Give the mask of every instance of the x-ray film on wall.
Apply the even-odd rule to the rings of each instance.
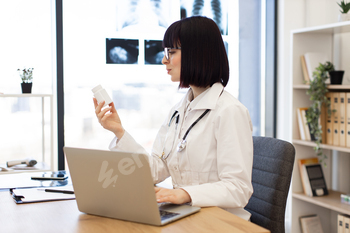
[[[167,0],[116,0],[116,31],[121,32],[132,33],[136,31],[139,33],[142,32],[148,32],[159,33],[163,34],[168,27],[172,23],[171,12],[171,2],[173,1]]]
[[[126,39],[116,39],[106,38],[106,63],[109,64],[138,64],[139,45],[139,41],[138,40]]]
[[[218,26],[220,30],[222,35],[228,35],[228,22],[227,24],[228,16],[228,0],[181,0],[181,18],[191,17],[197,15],[205,16],[214,20]]]
[[[145,40],[145,64],[162,64],[162,60],[164,56],[164,52],[162,45],[162,41],[156,40]]]

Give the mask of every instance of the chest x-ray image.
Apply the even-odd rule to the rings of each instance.
[[[159,32],[163,33],[170,24],[171,14],[171,9],[170,7],[171,1],[167,0],[117,0],[116,8],[116,22],[117,20],[116,29],[117,31],[132,32],[138,31],[139,32]]]
[[[116,39],[106,38],[106,63],[109,64],[138,64],[139,45],[139,41],[137,40],[125,39]]]
[[[184,18],[193,16],[198,15],[205,16],[214,20],[218,26],[220,30],[222,35],[227,35],[228,33],[227,27],[228,11],[227,12],[228,4],[228,0],[181,0],[181,18]]]
[[[162,46],[162,41],[152,40],[145,40],[145,64],[157,64],[162,65],[162,60],[164,56],[164,50]]]

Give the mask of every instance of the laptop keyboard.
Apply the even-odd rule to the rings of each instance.
[[[170,212],[162,210],[159,210],[161,219],[162,221],[170,218],[174,216],[179,215],[179,213]]]
[[[156,204],[158,204],[158,208],[159,207],[167,205],[171,205],[173,203],[169,202],[161,202]]]

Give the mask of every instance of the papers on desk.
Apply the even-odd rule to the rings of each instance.
[[[75,199],[75,196],[73,191],[73,187],[72,185],[68,185],[68,186],[61,187],[39,188],[14,189],[10,189],[10,192],[14,200],[17,204],[29,203],[40,202],[50,201],[67,200]]]
[[[0,175],[0,190],[5,189],[7,190],[11,188],[21,188],[42,187],[49,187],[62,186],[71,185],[71,182],[72,183],[70,178],[63,180],[32,180],[31,177],[39,176],[43,176],[44,172],[25,172],[27,173],[8,174]]]

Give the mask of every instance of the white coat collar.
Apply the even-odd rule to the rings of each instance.
[[[218,82],[213,84],[206,93],[203,93],[204,95],[194,107],[193,109],[215,109],[218,99],[223,91],[224,87],[221,83]],[[192,91],[190,88],[182,100],[181,103],[177,109],[180,112],[184,109],[187,103],[187,101],[190,95],[192,95]]]

